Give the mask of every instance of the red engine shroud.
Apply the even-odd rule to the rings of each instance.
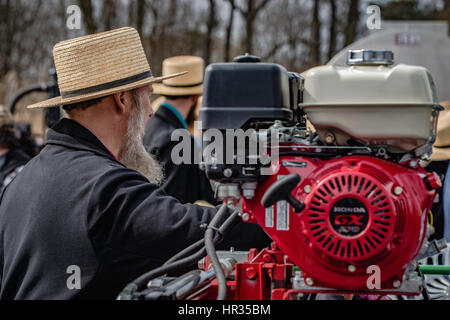
[[[382,289],[392,289],[396,280],[402,281],[404,271],[417,255],[421,247],[426,233],[427,217],[435,196],[433,180],[420,165],[414,169],[394,163],[367,156],[350,156],[326,161],[302,157],[283,157],[272,165],[273,175],[258,188],[256,196],[252,199],[243,201],[243,212],[251,215],[251,222],[259,223],[282,251],[303,271],[305,278],[311,278],[315,286],[349,290],[367,290],[368,267],[374,265],[380,267],[381,275]],[[268,209],[261,206],[261,199],[269,187],[281,177],[297,172],[302,182],[292,191],[292,195],[307,206],[300,214],[295,213],[289,204],[283,201]]]

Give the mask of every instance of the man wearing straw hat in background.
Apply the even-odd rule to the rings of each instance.
[[[163,166],[166,179],[163,184],[163,188],[167,194],[176,198],[183,203],[210,203],[217,204],[210,183],[205,174],[193,160],[190,164],[175,165],[172,159],[172,150],[179,143],[171,140],[171,136],[174,131],[180,129],[188,130],[196,115],[199,101],[203,92],[204,62],[203,58],[192,56],[178,56],[166,59],[163,63],[163,75],[181,72],[187,70],[188,74],[175,78],[168,79],[159,84],[154,84],[154,93],[161,95],[155,115],[148,122],[144,139],[144,144],[150,152]],[[218,248],[222,250],[228,250],[232,247],[237,250],[248,250],[252,248],[262,249],[270,246],[271,240],[259,226],[254,224],[241,224],[234,229]],[[201,141],[196,141],[192,135],[190,143],[191,149],[201,154]]]
[[[166,59],[163,63],[163,75],[180,72],[184,70],[189,72],[185,75],[175,78],[165,80],[160,84],[154,84],[154,93],[162,96],[154,117],[148,122],[144,139],[144,144],[149,152],[160,162],[164,169],[165,177],[163,188],[167,194],[176,198],[183,203],[194,203],[200,200],[215,203],[214,195],[210,183],[205,174],[193,160],[190,164],[175,165],[172,160],[172,150],[179,143],[171,140],[171,136],[174,131],[180,129],[189,130],[189,123],[193,122],[198,101],[203,92],[204,62],[203,58],[192,56],[178,56]],[[192,136],[191,147],[194,152],[202,152]]]
[[[131,27],[61,42],[56,45],[53,52],[61,96],[28,107],[41,108],[63,106],[71,119],[64,119],[48,132],[46,146],[41,153],[30,162],[1,195],[0,210],[0,299],[114,299],[126,284],[147,271],[159,266],[170,257],[203,237],[202,224],[208,224],[218,210],[189,204],[183,205],[173,198],[168,196],[158,187],[164,179],[161,167],[146,151],[142,143],[146,122],[153,114],[149,97],[152,92],[152,84],[184,73],[173,74],[158,78],[153,77],[137,31]]]
[[[449,244],[450,242],[450,172],[449,168],[450,152],[450,101],[448,101],[439,103],[445,108],[439,115],[437,130],[437,138],[433,147],[432,160],[431,164],[426,167],[427,171],[438,173],[441,177],[444,186],[438,190],[438,195],[432,208],[433,219],[435,230],[435,234],[431,237],[434,239],[441,239],[443,236]]]
[[[22,169],[31,157],[22,150],[19,140],[16,136],[12,115],[7,108],[0,104],[0,192],[11,183],[11,182]]]

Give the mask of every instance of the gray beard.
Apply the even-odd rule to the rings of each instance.
[[[141,103],[138,95],[133,92],[135,103],[131,111],[128,123],[128,130],[125,139],[125,145],[120,160],[125,166],[140,173],[148,179],[150,183],[160,186],[163,183],[165,178],[162,166],[159,163],[146,149],[142,141],[145,131],[144,120],[147,115]]]

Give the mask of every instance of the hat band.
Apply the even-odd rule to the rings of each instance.
[[[107,83],[94,86],[86,88],[69,91],[61,92],[61,97],[64,99],[71,98],[84,95],[102,91],[111,89],[130,84],[139,81],[149,78],[153,77],[152,73],[150,70],[140,74],[125,78],[114,81]]]
[[[200,82],[200,83],[188,85],[172,85],[164,83],[163,82],[164,86],[174,88],[189,88],[196,87],[204,84],[202,83],[204,82]]]

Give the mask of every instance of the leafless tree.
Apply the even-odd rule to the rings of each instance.
[[[328,52],[327,56],[328,60],[332,59],[336,52],[336,48],[337,44],[336,42],[337,34],[337,11],[336,0],[329,0],[330,8],[330,16],[329,35]]]
[[[103,0],[102,17],[104,30],[111,30],[113,26],[117,11],[117,5],[116,0]]]
[[[93,5],[92,0],[78,0],[78,3],[81,10],[82,11],[83,19],[86,25],[86,32],[89,34],[95,34],[98,28],[97,25],[95,18],[94,9]]]
[[[345,33],[345,40],[344,45],[345,47],[349,45],[355,41],[355,38],[357,34],[357,30],[360,19],[360,13],[359,9],[360,1],[358,0],[350,0],[349,8],[347,18],[347,26],[346,24],[344,35]]]
[[[226,28],[225,44],[224,49],[224,61],[228,63],[231,59],[231,46],[232,34],[234,26],[234,21],[236,8],[236,4],[235,0],[228,0],[227,2],[229,3],[230,7],[230,12]]]
[[[143,28],[145,23],[146,11],[147,7],[146,2],[145,0],[139,0],[137,1],[136,12],[136,26],[138,31],[141,36],[143,35]],[[132,1],[130,1],[130,3],[135,3]],[[134,8],[130,9],[133,10]]]
[[[314,3],[312,13],[311,35],[310,46],[311,64],[316,65],[320,64],[320,50],[321,40],[320,42],[321,34],[321,26],[319,16],[320,0],[314,0]]]
[[[217,5],[215,0],[209,0],[209,11],[207,25],[207,31],[205,36],[204,47],[204,51],[203,55],[205,62],[206,66],[210,64],[213,46],[213,40],[214,32],[218,24],[216,14],[217,16]]]
[[[246,33],[244,41],[244,48],[247,53],[253,53],[254,30],[255,26],[255,22],[257,18],[259,13],[268,5],[271,0],[246,0],[246,7],[242,8],[241,6],[237,6],[238,11],[241,13],[244,20]]]

